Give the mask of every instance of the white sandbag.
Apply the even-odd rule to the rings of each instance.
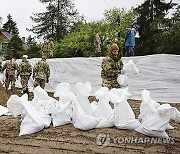
[[[109,103],[110,101],[110,96],[111,98],[109,90],[107,87],[103,87],[101,88],[94,93],[96,94],[94,94],[99,101],[98,102],[96,111],[94,112],[94,116],[98,118],[100,118],[100,122],[99,123],[96,127],[96,128],[100,128],[113,127],[114,125],[114,112]]]
[[[72,118],[73,120],[72,122],[75,128],[82,130],[88,130],[92,129],[96,127],[100,121],[100,119],[95,117],[94,116],[85,114],[80,105],[76,100],[75,103],[73,110],[73,114]]]
[[[51,115],[52,119],[53,127],[59,126],[71,123],[71,119],[70,114],[65,111],[64,112],[56,113],[58,114],[53,114]]]
[[[55,97],[59,97],[59,101],[56,103],[57,111],[52,113],[52,118],[53,126],[56,127],[54,126],[59,126],[71,123],[72,107],[71,108],[72,103],[75,98],[75,94],[71,92],[70,91],[70,84],[68,83],[59,83],[56,88],[55,94],[54,95]]]
[[[159,106],[158,109],[158,114],[163,116],[164,115],[169,116],[170,119],[175,120],[175,122],[180,123],[180,112],[176,109],[178,108],[173,107],[172,108],[170,104],[163,104]]]
[[[13,117],[16,117],[22,113],[24,108],[22,105],[22,102],[25,100],[23,99],[28,100],[28,98],[27,94],[25,94],[20,97],[16,95],[11,95],[7,102],[7,107],[10,113]]]
[[[41,112],[38,112],[28,101],[24,101],[23,103],[22,101],[22,104],[26,112],[26,115],[22,121],[20,127],[20,132],[19,136],[23,135],[28,134],[34,133],[39,131],[50,126],[51,122],[51,118],[50,116],[45,114]]]
[[[9,109],[5,107],[0,105],[0,116],[7,114],[9,111],[7,110]]]
[[[136,74],[139,73],[139,70],[136,66],[132,60],[131,58],[128,62],[129,63],[127,63],[123,66],[123,70],[127,73],[127,72],[130,73]]]
[[[151,93],[147,90],[143,90],[141,91],[142,101],[140,107],[140,114],[138,117],[139,121],[143,120],[141,119],[145,119],[147,113],[151,115],[151,114],[154,115],[152,114],[157,114],[157,110],[160,105],[160,104],[155,101],[151,99],[150,94]]]
[[[45,100],[49,99],[49,97],[46,91],[39,86],[38,86],[34,88],[33,93],[34,95],[34,99],[42,100],[47,101]]]
[[[55,112],[51,115],[52,119],[53,126],[56,127],[54,126],[59,126],[71,123],[71,117],[72,111],[71,106],[71,102],[61,105],[59,103],[58,110],[55,114]]]
[[[163,112],[163,110],[161,110],[161,105],[155,101],[152,100],[150,96],[150,92],[146,90],[144,90],[141,92],[142,98],[142,102],[140,108],[140,113],[139,118],[141,122],[141,126],[135,130],[141,133],[149,136],[166,138],[168,137],[167,133],[164,131],[168,128],[170,128],[169,126],[169,122],[170,118],[169,113]],[[160,113],[161,111],[161,114],[158,113]],[[159,108],[159,112],[158,111]]]
[[[70,87],[71,88],[69,83],[59,83],[56,87],[55,94],[54,92],[54,97],[66,97],[70,91]]]
[[[98,105],[97,101],[93,101],[92,103],[91,101],[91,107],[93,112],[93,116],[96,111],[98,106]]]
[[[158,114],[148,115],[148,113],[146,117],[143,121],[139,127],[135,129],[138,132],[148,136],[164,138],[168,138],[168,136],[166,132],[164,131],[167,129],[169,122],[170,119],[166,117],[162,116],[161,116]]]
[[[120,74],[117,79],[117,81],[119,84],[120,85],[123,87],[127,87],[128,85],[128,76],[125,74]]]
[[[88,98],[90,96],[91,88],[91,84],[88,82],[84,83],[86,84],[83,83],[79,83],[75,84],[76,92],[76,96],[75,98],[76,100],[80,105],[82,109],[86,115],[93,115],[93,111],[92,110],[91,105]]]
[[[58,102],[57,100],[49,96],[48,95],[46,91],[39,86],[38,86],[33,90],[34,96],[34,97],[32,101],[30,102],[36,109],[37,110],[46,114],[52,114],[52,113],[54,110],[56,102]]]
[[[111,92],[111,101],[114,105],[114,112],[115,116],[114,120],[115,126],[119,129],[135,129],[140,126],[140,122],[136,119],[133,111],[131,107],[127,101],[127,99],[130,95],[131,94],[126,91],[128,90],[127,88],[123,90],[121,89],[116,89],[114,88],[110,90]]]

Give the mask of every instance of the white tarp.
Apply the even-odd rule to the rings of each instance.
[[[133,99],[141,99],[141,90],[145,89],[149,90],[153,99],[156,101],[167,102],[180,102],[180,94],[179,96],[180,88],[180,55],[175,55],[160,54],[156,55],[141,56],[129,57],[123,57],[123,63],[126,64],[131,58],[139,70],[138,74],[129,77],[129,84],[128,89],[131,94]],[[58,83],[63,82],[70,83],[73,91],[75,90],[74,85],[79,82],[90,82],[92,86],[92,92],[97,91],[101,86],[101,62],[104,57],[100,57],[86,58],[79,57],[77,58],[60,58],[48,59],[47,61],[50,65],[51,73],[50,77],[50,81],[45,88],[46,90],[54,92],[56,87]],[[31,62],[32,66],[41,59],[36,58],[28,60]],[[32,77],[29,82],[32,87]],[[18,87],[21,83],[17,82]],[[18,59],[18,64],[20,61]]]

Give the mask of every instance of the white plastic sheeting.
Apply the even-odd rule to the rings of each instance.
[[[159,54],[155,55],[142,56],[128,57],[123,57],[123,63],[126,64],[131,58],[139,70],[138,74],[133,76],[129,76],[129,83],[128,87],[133,99],[141,99],[141,90],[145,89],[149,90],[154,100],[159,102],[180,102],[180,94],[179,96],[180,88],[180,55]],[[79,82],[90,82],[92,86],[92,92],[94,92],[101,87],[101,64],[103,57],[84,58],[78,57],[80,58],[60,58],[48,59],[47,61],[50,65],[51,73],[50,78],[50,82],[46,85],[45,89],[54,92],[56,87],[60,82],[65,82],[70,84],[74,91],[74,85]],[[28,61],[33,65],[41,59],[35,58]],[[33,84],[32,77],[29,82],[30,86],[34,85]],[[20,86],[20,82],[18,81],[16,86]],[[18,64],[20,61],[18,59]]]

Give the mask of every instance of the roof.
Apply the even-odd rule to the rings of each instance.
[[[8,40],[12,40],[11,39],[13,36],[9,33],[8,32],[0,31]],[[23,47],[25,50],[29,48],[29,46],[27,44],[23,42]]]
[[[11,40],[12,36],[10,33],[1,31],[1,33],[5,36],[7,36],[5,37],[9,40]]]

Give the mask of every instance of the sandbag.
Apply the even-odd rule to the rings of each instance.
[[[128,85],[128,76],[125,74],[120,74],[117,79],[117,81],[119,84],[120,85],[123,87],[127,87]]]
[[[126,91],[128,91],[128,88],[121,90],[123,89],[116,89],[114,88],[110,90],[111,92],[111,101],[114,105],[114,112],[115,116],[114,121],[116,128],[121,129],[135,129],[140,126],[140,122],[136,119],[134,113],[132,109],[126,99],[132,95]]]
[[[100,119],[93,116],[94,115],[89,115],[85,114],[85,113],[78,102],[76,100],[73,108],[73,114],[72,118],[73,120],[72,122],[75,128],[82,130],[88,130],[92,129],[96,127],[100,121]]]
[[[7,107],[10,113],[13,117],[17,117],[18,115],[22,114],[24,107],[23,108],[22,103],[24,100],[28,100],[28,96],[29,95],[25,94],[20,97],[16,95],[11,95],[7,102]]]
[[[96,94],[94,94],[97,99],[99,99],[98,103],[97,104],[97,108],[93,115],[98,118],[100,118],[100,122],[99,123],[96,127],[96,128],[100,128],[113,127],[114,125],[114,114],[113,110],[110,105],[109,103],[110,101],[110,96],[111,98],[109,90],[107,87],[103,87],[101,88],[94,93]]]
[[[51,122],[51,117],[48,115],[38,111],[27,101],[23,101],[25,102],[22,102],[22,106],[24,107],[26,114],[26,115],[22,121],[20,127],[20,132],[19,136],[23,135],[28,134],[34,133],[39,131],[50,126]]]
[[[140,113],[139,118],[141,122],[141,126],[135,130],[141,133],[146,135],[155,137],[168,138],[168,136],[165,130],[171,128],[169,124],[170,118],[172,115],[170,108],[167,110],[166,111],[165,106],[167,107],[167,105],[163,104],[165,105],[161,105],[155,101],[152,100],[150,96],[150,92],[146,90],[144,90],[141,92],[142,98],[142,102],[140,108]]]
[[[92,110],[91,105],[88,98],[90,96],[91,88],[91,84],[88,82],[84,83],[86,84],[83,83],[79,83],[75,84],[76,92],[76,96],[75,98],[76,100],[80,105],[82,109],[86,115],[93,115],[93,111]]]
[[[139,73],[139,70],[136,66],[132,60],[131,58],[128,62],[129,63],[127,63],[123,66],[123,70],[127,73],[131,74],[131,73],[135,74]]]

